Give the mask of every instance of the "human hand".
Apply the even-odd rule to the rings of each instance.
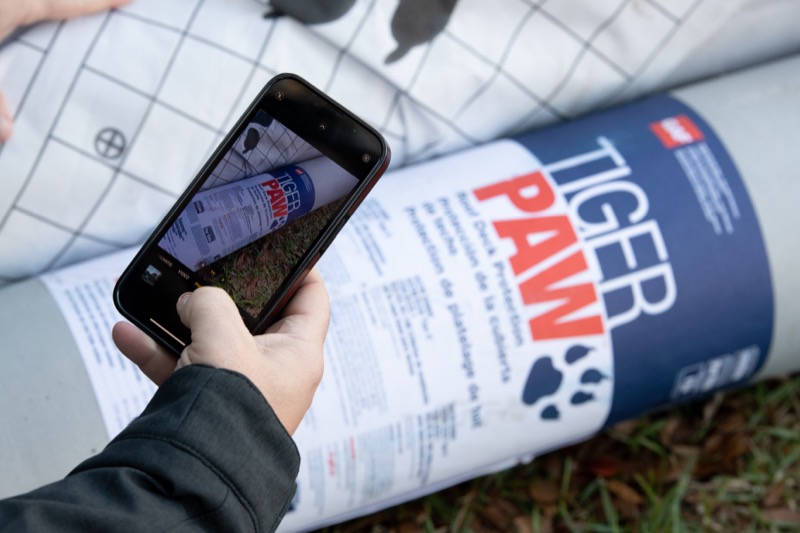
[[[10,137],[13,131],[13,116],[9,105],[5,96],[0,89],[0,143],[6,142]]]
[[[0,41],[9,35],[15,28],[46,20],[55,20],[69,18],[117,7],[127,4],[132,0],[0,0]],[[10,107],[4,95],[0,89],[0,143],[6,142],[13,132],[13,118]]]
[[[182,295],[177,304],[178,313],[182,321],[192,331],[192,341],[183,351],[178,360],[139,329],[126,322],[117,322],[112,331],[112,336],[120,351],[133,362],[158,386],[175,370],[193,364],[201,364],[236,371],[248,377],[262,393],[290,434],[294,433],[310,405],[323,371],[322,347],[329,321],[329,305],[327,293],[320,274],[315,268],[305,279],[285,309],[282,318],[270,327],[264,335],[253,336],[247,330],[234,303],[222,289],[204,287]]]
[[[16,27],[30,25],[41,21],[66,19],[123,6],[132,0],[0,0],[0,40],[9,35]]]

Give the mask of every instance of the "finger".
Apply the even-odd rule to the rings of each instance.
[[[294,295],[284,309],[283,318],[270,328],[269,332],[277,332],[289,334],[295,336],[302,336],[303,339],[320,344],[324,341],[330,320],[330,307],[328,294],[322,277],[319,271],[315,267],[307,275]]]
[[[202,355],[215,358],[225,354],[232,356],[241,348],[241,343],[252,339],[239,313],[238,309],[228,294],[221,289],[212,287],[201,287],[193,292],[182,295],[178,302],[177,309],[180,319],[191,331],[191,337],[192,341],[188,348],[202,348]]]
[[[156,384],[160,386],[174,370],[176,365],[176,359],[147,335],[132,324],[125,322],[118,322],[112,329],[112,337],[120,352],[140,368],[144,374]]]
[[[44,20],[63,19],[89,14],[121,6],[130,2],[130,0],[28,0],[26,16],[22,22],[23,25],[32,24],[36,22]]]
[[[0,143],[6,142],[10,137],[13,131],[13,118],[10,106],[5,96],[1,90],[0,93]]]

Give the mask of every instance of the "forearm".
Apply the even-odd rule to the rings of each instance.
[[[136,530],[169,529],[176,526],[209,528],[216,530],[271,530],[276,528],[294,492],[294,482],[299,464],[299,456],[293,442],[261,395],[248,380],[239,374],[193,365],[177,372],[161,387],[143,414],[96,456],[79,465],[66,479],[24,495],[0,502],[0,524],[14,531],[37,530],[50,528],[83,530],[90,529]]]

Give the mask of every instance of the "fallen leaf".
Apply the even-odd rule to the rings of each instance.
[[[762,499],[762,505],[766,508],[772,508],[777,507],[783,503],[785,487],[783,481],[773,484]]]
[[[762,511],[761,515],[765,519],[769,521],[782,523],[783,524],[800,525],[800,512],[787,508],[778,508],[776,509],[769,509]]]
[[[560,497],[560,486],[555,480],[547,479],[533,479],[528,486],[528,492],[531,498],[537,503],[542,505],[558,503]]]
[[[630,486],[620,481],[613,479],[606,480],[606,485],[609,491],[621,500],[627,503],[638,506],[644,503],[644,498],[634,489]]]
[[[420,529],[420,525],[413,522],[403,522],[397,526],[397,533],[417,533]]]
[[[729,462],[749,452],[748,437],[742,433],[731,434],[729,438],[724,440],[723,453],[723,460]]]
[[[666,483],[673,483],[679,480],[689,471],[695,472],[696,468],[696,456],[676,456],[671,459],[667,467],[662,474],[662,481]]]
[[[694,473],[697,477],[706,477],[712,475],[735,472],[737,459],[749,451],[749,447],[746,435],[741,433],[729,434],[714,433],[703,446],[703,451],[697,462]]]
[[[514,518],[518,511],[514,505],[505,499],[498,498],[485,507],[481,508],[479,513],[481,518],[489,523],[492,527],[494,531],[508,531],[512,523]]]
[[[515,517],[513,521],[514,529],[517,533],[533,533],[533,527],[529,516],[520,515],[520,516]],[[539,528],[539,533],[543,532],[543,528]]]
[[[639,428],[640,421],[636,419],[631,419],[616,423],[611,429],[613,431],[624,435],[629,436],[633,435],[635,431]]]
[[[726,480],[723,485],[724,490],[728,492],[735,492],[748,493],[753,490],[753,486],[750,482],[745,479],[739,478],[731,478]]]
[[[721,417],[715,421],[716,431],[723,433],[736,433],[741,432],[747,429],[747,419],[742,412],[732,412]]]
[[[723,446],[723,440],[727,437],[721,433],[714,433],[705,438],[702,444],[702,455],[707,456],[711,456],[719,453],[720,448]]]
[[[676,442],[675,436],[681,428],[683,424],[682,419],[678,416],[671,416],[663,427],[659,433],[659,437],[663,445],[670,447],[669,446]]]
[[[252,278],[247,284],[245,291],[245,297],[248,299],[252,299],[256,293],[256,290],[258,282],[258,278]]]
[[[692,459],[698,457],[701,451],[698,446],[680,445],[676,445],[671,447],[672,452],[676,455],[683,458]]]
[[[635,520],[641,515],[639,506],[626,502],[617,499],[616,504],[616,508],[617,514],[621,517],[626,520]]]

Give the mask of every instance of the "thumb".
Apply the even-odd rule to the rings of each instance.
[[[177,311],[182,323],[191,330],[191,343],[183,350],[180,367],[193,363],[199,363],[236,370],[241,357],[252,352],[254,342],[242,319],[236,306],[228,294],[221,289],[212,287],[201,287],[190,293],[186,293],[178,299]]]

